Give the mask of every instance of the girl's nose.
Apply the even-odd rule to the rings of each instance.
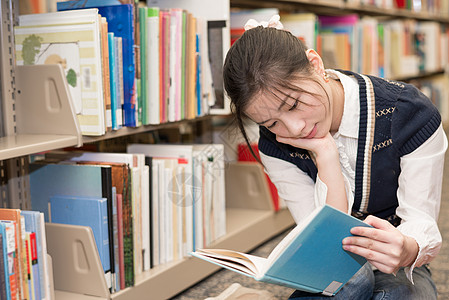
[[[303,131],[305,126],[305,122],[303,120],[293,116],[289,117],[284,120],[284,124],[288,133],[289,137],[294,137],[298,138],[302,136],[304,134]]]

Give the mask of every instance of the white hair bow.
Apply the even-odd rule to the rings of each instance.
[[[278,15],[273,15],[267,23],[266,21],[258,22],[253,19],[249,19],[244,26],[245,31],[259,26],[276,28],[277,29],[284,29],[283,25],[280,21],[280,16]]]

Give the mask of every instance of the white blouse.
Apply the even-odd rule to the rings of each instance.
[[[402,219],[401,224],[397,227],[403,234],[414,238],[419,246],[419,253],[414,263],[406,272],[408,279],[413,282],[411,275],[413,268],[430,262],[438,253],[441,247],[442,239],[437,224],[441,198],[444,157],[448,144],[445,132],[441,125],[436,132],[424,143],[413,152],[402,157],[400,163],[401,170],[397,195],[399,205],[395,213]],[[316,183],[304,172],[294,165],[283,160],[265,155],[260,152],[262,161],[270,178],[278,189],[279,197],[284,200],[296,223],[298,223],[308,215],[317,207],[323,206],[326,202],[327,186],[317,177]],[[333,135],[340,154],[340,162],[345,182],[348,202],[348,213],[352,212],[353,200],[353,195],[355,188],[355,169],[357,152],[359,123],[353,120],[359,120],[359,87],[356,79],[334,70],[326,70],[331,77],[339,79],[343,86],[345,95],[344,111],[338,132]]]

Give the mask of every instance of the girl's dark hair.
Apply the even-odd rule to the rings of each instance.
[[[295,91],[304,91],[299,87],[291,83],[297,79],[311,76],[312,67],[306,55],[307,48],[300,40],[289,32],[284,30],[279,30],[274,28],[258,26],[258,27],[248,30],[234,43],[228,52],[224,63],[223,72],[224,87],[227,94],[231,100],[231,111],[246,142],[250,146],[248,137],[245,130],[243,120],[245,116],[245,110],[251,99],[259,93],[272,93],[275,97],[275,92],[281,92],[281,89],[287,89]],[[255,154],[250,147],[252,154]]]

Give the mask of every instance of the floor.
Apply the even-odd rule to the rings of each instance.
[[[199,300],[217,296],[235,281],[243,286],[261,290],[267,290],[278,299],[287,299],[293,290],[281,286],[263,284],[239,274],[226,270],[221,270],[187,290],[173,298],[172,300]],[[440,300],[449,300],[449,150],[446,155],[445,166],[445,175],[443,181],[443,186],[442,203],[440,212],[439,223],[440,228],[443,238],[443,246],[438,256],[431,264],[432,275],[437,286]],[[253,254],[266,257],[286,233],[283,233],[254,250]]]

